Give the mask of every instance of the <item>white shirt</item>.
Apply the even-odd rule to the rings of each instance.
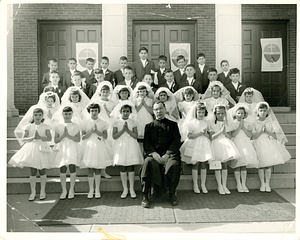
[[[187,80],[190,86],[191,86],[193,79],[194,78],[187,78]]]
[[[89,70],[88,68],[87,70],[90,76],[91,74],[93,70],[94,69]]]
[[[239,82],[234,83],[233,81],[232,83],[236,90],[238,89],[238,84]]]
[[[125,79],[126,86],[130,86],[131,84],[131,80],[132,79],[128,80]]]
[[[107,70],[108,69],[104,69],[102,68],[103,73],[105,76],[105,74]]]
[[[186,69],[179,69],[182,76],[184,74],[185,70]]]
[[[71,76],[72,76],[76,70],[77,69],[71,70],[70,68]]]
[[[162,69],[161,67],[160,70],[162,76],[165,70],[165,68]]]
[[[146,65],[147,59],[143,60],[144,59],[140,59],[143,65],[144,68]]]
[[[227,76],[229,72],[230,71],[225,72],[224,70],[223,72],[226,78]]]
[[[170,82],[172,83],[166,82],[169,88],[170,90],[172,86],[173,86],[174,82],[174,81]]]
[[[201,72],[202,73],[203,73],[205,65],[206,64],[202,65],[199,64],[199,68]]]

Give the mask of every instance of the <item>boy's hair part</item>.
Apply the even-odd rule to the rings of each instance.
[[[87,58],[86,60],[86,64],[87,62],[91,62],[94,63],[95,61],[95,59],[91,58]]]
[[[146,86],[142,85],[138,87],[138,90],[147,90]]]
[[[233,74],[240,74],[240,70],[237,68],[232,68],[231,70],[230,68],[229,75],[230,76]]]
[[[177,62],[183,59],[185,62],[185,57],[182,55],[178,55],[176,59]]]
[[[100,59],[102,60],[106,60],[109,64],[109,58],[105,56],[104,56]]]
[[[73,109],[69,106],[67,106],[63,108],[62,112],[73,112]]]
[[[127,62],[128,58],[126,56],[122,56],[121,55],[120,60],[124,60],[122,61],[126,60]]]
[[[222,60],[220,63],[220,65],[221,67],[223,63],[227,63],[229,66],[229,64],[228,60]]]
[[[188,64],[188,66],[187,64],[185,68],[192,67],[195,71],[195,68],[193,64]]]
[[[152,79],[153,77],[154,76],[150,73],[145,73],[142,79],[145,79],[143,78],[147,75],[151,76]]]
[[[123,69],[126,70],[126,69],[129,70],[133,71],[132,67],[128,66],[127,66]]]
[[[161,55],[158,57],[158,61],[163,60],[166,62],[167,62],[167,57],[165,55]]]
[[[148,49],[146,47],[142,47],[139,49],[139,53],[144,50],[145,51],[148,53]]]
[[[49,59],[48,62],[49,65],[51,61],[55,63],[58,63],[58,60],[54,58],[53,59]]]
[[[197,59],[200,57],[204,57],[205,59],[205,54],[202,52],[197,55]]]
[[[168,73],[172,73],[174,76],[174,72],[170,69],[169,69],[165,70],[165,71],[164,75]]]
[[[207,73],[214,72],[218,73],[216,69],[215,68],[211,68],[207,71],[209,72]]]
[[[77,62],[78,61],[74,58],[72,57],[68,59],[68,63],[71,61],[75,61],[76,64]]]

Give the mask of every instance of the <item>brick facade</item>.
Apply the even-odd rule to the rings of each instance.
[[[289,105],[292,109],[296,109],[296,46],[297,42],[296,37],[296,33],[297,25],[296,27],[297,17],[297,5],[293,4],[282,4],[278,5],[274,4],[270,5],[266,4],[261,4],[257,5],[253,4],[242,4],[242,20],[289,20],[288,26],[288,30],[289,50],[288,48],[289,56],[289,81],[288,85],[289,91]]]
[[[150,22],[154,20],[169,21],[176,21],[185,20],[197,21],[196,26],[197,37],[196,42],[196,54],[202,52],[206,54],[207,65],[211,66],[215,66],[215,4],[171,4],[171,9],[166,7],[167,4],[128,4],[127,12],[128,16],[127,21],[127,30],[128,48],[127,55],[131,63],[133,56],[133,21],[137,21],[139,20],[144,21],[146,20]]]
[[[38,81],[39,77],[38,72],[38,20],[102,20],[102,4],[22,4],[18,10],[18,4],[14,4],[14,15],[17,13],[14,22],[14,76],[14,101],[16,107],[19,111],[22,114],[27,111],[30,106],[36,104],[38,100]]]

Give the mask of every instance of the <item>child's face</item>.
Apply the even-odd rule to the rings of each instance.
[[[100,91],[101,98],[103,99],[107,99],[109,97],[110,91],[105,89],[104,89]]]
[[[97,120],[99,112],[98,108],[91,108],[90,110],[90,114],[91,118],[95,120],[96,118]]]
[[[167,93],[163,92],[161,92],[160,94],[159,92],[159,96],[158,99],[163,102],[167,101],[168,98]]]
[[[53,61],[50,61],[48,65],[48,66],[50,70],[50,71],[57,70],[58,66],[58,63]]]
[[[86,68],[90,70],[92,70],[94,67],[94,62],[87,61],[86,64]]]
[[[158,66],[162,69],[164,69],[166,66],[166,61],[164,60],[159,60],[158,62]]]
[[[261,118],[265,118],[267,115],[267,108],[259,108],[258,111],[258,116]]]
[[[82,80],[80,76],[73,76],[72,79],[72,83],[76,86],[81,86]]]
[[[52,85],[57,86],[60,79],[59,74],[55,73],[51,73],[53,74],[50,74],[50,79],[49,79],[52,83]]]
[[[125,68],[127,65],[127,60],[120,60],[119,63],[121,68]]]
[[[240,120],[245,118],[245,113],[243,109],[238,109],[236,112],[236,117],[239,122]]]
[[[124,72],[124,76],[126,80],[131,80],[132,76],[133,78],[133,74],[132,70],[128,69],[125,69]]]
[[[230,77],[231,81],[232,79],[232,82],[237,83],[239,81],[240,75],[241,74],[237,73],[235,74],[231,74]]]
[[[215,72],[209,72],[208,75],[208,79],[211,81],[216,81],[217,79],[217,73]]]
[[[129,95],[128,91],[120,91],[119,94],[121,100],[127,100],[129,96]]]
[[[100,64],[102,68],[103,69],[107,69],[109,65],[109,62],[107,60],[103,59],[102,59]]]
[[[212,97],[216,99],[220,97],[221,90],[220,89],[218,86],[214,86],[212,89]]]
[[[51,106],[55,103],[54,102],[53,98],[50,97],[46,99],[46,106],[49,107],[53,107]]]
[[[131,113],[130,108],[126,107],[127,108],[123,108],[122,107],[121,112],[122,119],[127,120],[129,117]]]
[[[147,59],[148,55],[149,54],[145,51],[147,50],[143,50],[139,53],[139,57],[143,60]]]
[[[69,69],[74,70],[76,69],[77,65],[77,64],[74,60],[70,60],[68,64]]]
[[[193,94],[184,94],[184,97],[187,102],[191,102],[193,99]]]
[[[168,73],[165,73],[165,76],[164,77],[166,81],[170,83],[171,82],[173,82],[174,78],[174,76],[172,72]]]
[[[152,75],[147,75],[149,74],[145,75],[142,81],[143,82],[147,83],[150,87],[153,82],[153,80],[151,76]]]
[[[79,99],[79,95],[77,94],[71,94],[71,101],[74,103],[78,103]]]
[[[35,112],[33,115],[33,119],[36,124],[42,123],[41,122],[43,117],[43,113],[41,112]]]
[[[71,122],[73,114],[73,112],[64,112],[62,113],[64,121],[65,122]]]
[[[245,101],[248,103],[252,103],[253,94],[245,94]]]
[[[202,120],[205,116],[205,110],[201,109],[197,109],[196,111],[196,115],[197,119]]]
[[[138,90],[138,96],[142,98],[145,98],[147,95],[147,90],[145,89],[140,89],[142,90]]]
[[[217,108],[216,111],[215,115],[216,115],[217,120],[222,121],[224,120],[225,114],[225,109],[223,108]]]
[[[97,73],[99,74],[95,74],[95,78],[97,81],[99,83],[103,81],[104,81],[104,76],[105,75],[101,74]]]
[[[187,76],[187,77],[191,78],[194,77],[195,71],[196,70],[192,67],[187,67],[185,72]]]
[[[221,65],[222,70],[225,72],[227,72],[229,69],[229,64],[227,62],[223,62]]]
[[[179,59],[181,60],[177,61],[178,67],[179,69],[183,69],[186,64],[185,59]]]
[[[198,64],[202,65],[205,64],[205,60],[206,61],[205,57],[202,56],[197,59]]]

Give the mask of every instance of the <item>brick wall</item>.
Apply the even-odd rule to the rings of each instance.
[[[166,7],[167,4],[128,4],[127,10],[128,18],[127,23],[128,45],[127,43],[128,48],[127,55],[131,63],[133,56],[133,35],[133,21],[137,21],[140,20],[144,21],[146,20],[150,22],[154,20],[169,21],[173,21],[188,20],[189,17],[191,21],[197,21],[196,26],[197,33],[196,46],[196,54],[202,52],[206,53],[207,65],[211,66],[215,66],[215,4],[171,4],[171,9]]]
[[[296,107],[296,33],[297,25],[296,27],[297,15],[297,5],[293,4],[282,4],[278,5],[274,4],[271,5],[267,4],[252,5],[248,4],[242,4],[242,20],[289,20],[289,29],[288,33],[289,45],[289,50],[288,48],[289,56],[289,104],[294,110]]]
[[[27,111],[30,106],[37,103],[38,99],[38,78],[39,80],[38,69],[38,20],[101,20],[102,16],[102,4],[22,4],[20,8],[18,9],[18,4],[14,4],[14,16],[18,12],[15,18],[14,25],[14,86],[14,91],[15,105],[21,114]]]

